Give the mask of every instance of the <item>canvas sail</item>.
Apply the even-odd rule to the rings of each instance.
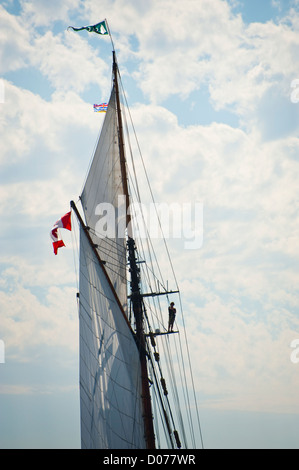
[[[157,443],[159,448],[173,447],[182,448],[171,405],[175,404],[177,419],[186,447],[187,442],[183,416],[180,407],[180,393],[172,364],[177,365],[180,372],[184,401],[187,406],[189,433],[196,448],[193,424],[194,408],[197,416],[201,441],[203,445],[196,401],[195,408],[190,406],[188,391],[187,375],[191,377],[194,397],[195,393],[192,374],[186,374],[181,344],[172,351],[170,337],[164,350],[170,383],[173,390],[173,404],[169,397],[160,357],[158,341],[165,335],[171,335],[180,331],[165,331],[161,304],[150,297],[179,293],[179,291],[168,291],[159,280],[160,270],[158,265],[159,276],[153,271],[153,258],[149,253],[150,269],[145,272],[150,292],[142,293],[139,263],[146,263],[146,257],[141,243],[142,261],[138,252],[131,223],[133,216],[126,211],[131,208],[131,198],[129,194],[118,80],[119,74],[113,42],[106,18],[96,25],[77,28],[69,27],[75,31],[87,30],[99,33],[99,25],[105,29],[105,34],[110,35],[113,52],[113,86],[101,133],[84,187],[80,197],[86,223],[72,200],[71,205],[77,217],[80,229],[79,312],[80,338],[80,394],[81,416],[81,448],[126,449],[142,448],[155,449]],[[128,319],[126,267],[128,262],[130,274],[130,312],[134,317],[134,333]],[[134,176],[133,185],[140,202],[140,197],[134,166]],[[163,287],[156,292],[152,291],[151,285]],[[138,229],[139,215],[137,209],[135,225]],[[160,430],[164,431],[165,442],[161,440]],[[189,368],[190,364],[188,345],[186,349]],[[54,237],[58,247],[64,243]],[[154,323],[149,323],[148,309]],[[148,277],[149,271],[153,276],[153,283]],[[143,231],[143,217],[139,229]],[[126,243],[126,234],[128,239],[128,254]]]
[[[125,201],[120,162],[117,115],[116,108],[116,97],[115,88],[113,87],[110,98],[107,111],[101,133],[81,197],[81,201],[87,225],[90,229],[90,235],[96,245],[101,259],[106,262],[105,266],[112,283],[125,310],[127,303],[125,227],[126,222],[125,211]]]
[[[125,220],[123,188],[118,137],[118,125],[116,105],[116,94],[113,86],[101,133],[81,197],[88,233],[80,228],[80,283],[79,288],[80,358],[81,443],[83,448],[108,448],[112,449],[137,448],[145,448],[143,413],[141,398],[141,379],[139,354],[134,337],[126,316],[127,304]],[[104,263],[104,267],[99,261],[98,256]]]
[[[145,448],[141,400],[141,385],[139,355],[135,341],[126,319],[120,308],[110,284],[82,228],[80,232],[80,305],[79,309],[80,327],[80,394],[81,416],[81,442],[82,448],[122,449]]]

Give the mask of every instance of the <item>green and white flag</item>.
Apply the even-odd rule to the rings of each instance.
[[[101,22],[95,25],[82,27],[81,28],[77,28],[70,26],[69,25],[68,29],[72,29],[75,31],[87,30],[89,32],[93,32],[97,33],[101,35],[109,35],[108,30],[105,19],[104,21]]]

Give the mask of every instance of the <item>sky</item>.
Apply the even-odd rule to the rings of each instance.
[[[80,448],[78,356],[77,269],[73,247],[74,234],[65,234],[65,247],[54,257],[49,233],[55,221],[69,210],[69,200],[78,200],[104,115],[93,112],[93,104],[108,101],[111,82],[111,46],[109,38],[82,32],[67,31],[68,26],[92,25],[107,18],[114,41],[123,83],[156,202],[199,203],[203,206],[202,242],[199,247],[187,249],[182,240],[167,240],[181,293],[205,448],[299,448],[299,385],[298,250],[299,222],[298,206],[299,92],[299,0],[101,0],[52,0],[2,0],[0,7],[0,192],[1,196],[0,295],[0,448]]]

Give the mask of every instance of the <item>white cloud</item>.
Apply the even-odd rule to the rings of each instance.
[[[253,318],[242,313],[242,306],[237,305],[237,298],[225,301],[210,290],[205,288],[197,281],[187,281],[183,283],[184,297],[193,296],[191,288],[195,288],[199,306],[186,301],[185,313],[188,335],[188,342],[192,357],[197,357],[196,374],[196,384],[199,397],[202,397],[202,405],[222,409],[234,409],[255,411],[288,412],[298,412],[298,404],[295,391],[297,386],[298,380],[296,367],[290,361],[290,340],[296,336],[296,329],[292,330],[288,327],[288,322],[278,309],[272,311],[266,321],[261,321],[255,313]],[[276,334],[273,338],[274,324]]]
[[[185,98],[204,85],[208,85],[213,106],[218,110],[229,107],[238,115],[249,117],[269,88],[275,84],[280,87],[283,97],[290,93],[290,82],[296,73],[296,59],[298,46],[297,21],[298,13],[292,11],[285,21],[276,24],[272,22],[245,25],[240,15],[234,15],[228,3],[217,0],[177,3],[174,9],[172,1],[166,1],[148,4],[133,2],[129,5],[121,1],[109,5],[109,21],[111,17],[112,32],[117,38],[116,44],[120,46],[120,52],[129,55],[128,49],[135,33],[139,43],[139,50],[133,54],[140,59],[139,70],[133,74],[145,94],[154,102],[160,102],[175,94]],[[90,2],[85,2],[86,11],[93,17],[98,17],[109,3],[104,1],[100,6]],[[124,14],[117,15],[120,8]]]
[[[211,397],[206,404],[213,407],[245,409],[260,411],[298,411],[295,389],[297,381],[297,370],[290,361],[289,343],[297,334],[299,326],[296,313],[298,308],[297,288],[298,272],[296,267],[298,230],[297,192],[298,168],[295,157],[298,147],[298,139],[294,136],[264,142],[254,127],[248,132],[219,123],[203,126],[181,127],[173,114],[161,107],[140,105],[131,110],[150,178],[155,195],[170,203],[200,200],[204,201],[204,224],[203,245],[200,250],[186,250],[170,239],[170,251],[183,295],[191,355],[200,359],[195,361],[196,379],[199,392]],[[165,261],[159,252],[159,259],[163,266]]]
[[[65,0],[63,3],[58,0],[53,0],[49,2],[45,0],[21,0],[22,11],[22,15],[25,21],[30,23],[35,26],[48,25],[53,22],[58,20],[67,21],[69,20],[69,14],[73,10],[78,8],[80,4],[80,0]]]
[[[16,213],[25,214],[35,217],[44,214],[53,214],[61,204],[68,204],[70,196],[76,200],[79,195],[98,133],[98,129],[103,117],[95,114],[92,109],[92,105],[85,102],[73,92],[59,93],[53,93],[51,102],[45,101],[40,96],[29,91],[21,89],[5,81],[6,99],[3,105],[0,125],[2,137],[0,143],[2,157],[0,161],[2,167],[3,175],[9,175],[8,181],[3,178],[0,190],[5,206],[0,211],[4,210],[9,213]],[[80,130],[81,138],[79,142],[75,142],[72,136]],[[76,160],[77,171],[73,165]]]
[[[109,89],[111,80],[109,68],[105,61],[99,57],[97,51],[93,50],[88,44],[87,40],[82,38],[78,33],[67,31],[62,35],[54,35],[50,30],[46,34],[37,38],[34,45],[35,53],[31,60],[34,66],[37,66],[40,70],[47,78],[56,90],[76,90],[76,92],[82,92],[90,83],[95,83],[103,89]]]
[[[28,361],[32,354],[38,355],[40,347],[62,348],[68,351],[77,352],[78,344],[78,317],[76,312],[75,287],[66,287],[66,281],[72,277],[62,270],[60,265],[56,266],[48,261],[47,265],[29,265],[23,260],[17,264],[12,259],[9,266],[3,273],[7,279],[5,289],[0,291],[0,307],[2,320],[1,337],[5,343],[6,363],[13,360],[22,361]],[[54,285],[60,275],[61,282],[59,286]],[[37,273],[30,278],[31,274],[34,269]],[[45,283],[45,275],[47,275],[47,280]]]
[[[4,81],[5,91],[5,102],[2,106],[1,125],[2,164],[16,163],[20,159],[28,158],[28,155],[37,144],[42,142],[45,147],[52,152],[65,151],[65,142],[61,145],[65,137],[65,133],[66,127],[62,128],[62,123],[69,123],[70,126],[75,126],[79,124],[82,128],[87,127],[96,132],[97,123],[94,118],[89,104],[84,102],[78,95],[71,91],[64,93],[53,93],[51,102],[42,99],[39,95],[15,86],[11,82]],[[7,156],[9,152],[12,160],[8,161]]]
[[[234,16],[227,3],[219,0],[180,2],[107,2],[84,2],[84,19],[91,24],[103,19],[103,11],[108,12],[119,58],[135,59],[132,77],[154,104],[133,106],[131,111],[157,202],[204,201],[204,243],[200,251],[182,250],[171,241],[173,260],[183,294],[197,388],[210,396],[207,404],[214,407],[298,411],[295,391],[298,387],[297,369],[289,360],[289,345],[299,328],[296,314],[298,307],[297,289],[298,225],[297,196],[298,170],[296,160],[298,152],[297,123],[273,134],[274,124],[279,126],[278,113],[298,110],[289,100],[291,78],[297,78],[298,14],[277,24],[272,23],[244,25],[240,16]],[[89,38],[74,33],[30,32],[25,26],[15,35],[20,19],[7,14],[2,7],[7,36],[0,36],[5,48],[2,63],[5,71],[30,65],[47,79],[54,90],[48,102],[35,93],[5,80],[6,101],[1,110],[1,163],[7,177],[1,188],[3,229],[18,219],[19,238],[24,234],[24,215],[35,243],[48,236],[51,226],[42,234],[48,218],[52,224],[61,215],[60,210],[81,188],[100,122],[82,96],[91,84],[97,84],[103,97],[110,85],[109,67],[88,43]],[[29,252],[11,256],[17,247],[7,244],[9,249],[1,283],[0,303],[7,346],[19,357],[21,346],[51,344],[76,350],[77,322],[69,257],[53,258],[48,266],[48,251],[43,262],[29,261]],[[240,129],[218,122],[202,125],[183,126],[174,114],[160,104],[171,95],[183,96],[185,100],[204,85],[209,86],[210,98],[215,109],[231,108],[243,120]],[[23,3],[23,18],[30,20],[30,25],[49,25],[56,15],[61,20],[69,14],[70,2],[60,4],[45,2],[37,10],[35,1]],[[136,161],[137,172],[143,167]]]
[[[30,31],[23,27],[19,17],[9,14],[4,7],[0,5],[0,42],[1,46],[0,51],[0,73],[2,74],[12,70],[15,70],[28,65],[28,57],[33,52],[30,43]]]

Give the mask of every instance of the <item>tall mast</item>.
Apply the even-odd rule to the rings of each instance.
[[[130,235],[127,243],[128,247],[131,281],[131,299],[136,327],[136,340],[139,353],[141,368],[142,392],[142,398],[144,418],[145,437],[147,449],[155,449],[155,442],[150,392],[147,366],[146,349],[146,342],[143,325],[144,323],[143,309],[144,309],[142,296],[140,290],[140,283],[139,270],[136,263],[135,246],[134,240]],[[116,60],[115,51],[113,51],[113,70],[117,109],[120,158],[122,180],[126,203],[126,224],[128,228],[130,220],[130,214],[128,214],[129,203],[130,204],[127,180],[127,176],[124,146],[123,129],[119,95],[118,76],[118,69]]]
[[[130,214],[128,213],[129,205],[130,205],[128,188],[127,177],[126,164],[124,148],[123,128],[122,121],[120,102],[118,80],[118,67],[117,65],[115,52],[113,49],[113,71],[114,81],[116,96],[117,109],[118,123],[119,144],[120,158],[121,171],[123,188],[125,197],[126,205],[126,226],[128,227],[130,220]]]
[[[155,449],[155,441],[153,423],[153,419],[149,386],[146,352],[146,343],[143,324],[144,322],[144,317],[143,313],[144,307],[142,295],[140,291],[140,282],[139,269],[137,266],[135,251],[135,243],[133,239],[129,238],[127,243],[128,247],[131,278],[131,299],[136,326],[136,339],[139,352],[141,367],[142,391],[143,409],[144,413],[145,437],[148,449]]]

